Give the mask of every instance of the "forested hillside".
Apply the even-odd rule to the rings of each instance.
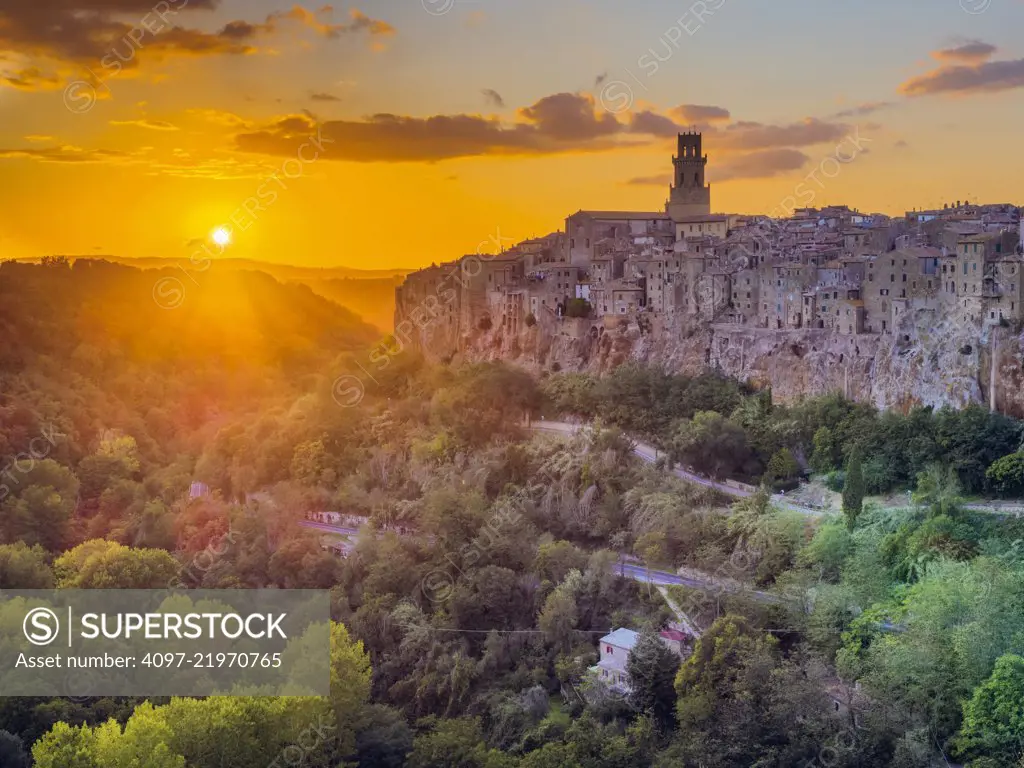
[[[605,379],[558,373],[540,381],[505,365],[429,366],[409,354],[392,357],[356,403],[336,401],[333,383],[377,338],[370,328],[312,292],[256,273],[207,271],[181,307],[161,310],[152,299],[154,273],[101,263],[0,266],[0,459],[0,588],[280,587],[332,590],[331,697],[226,699],[0,698],[0,766],[250,768],[255,765],[559,768],[787,768],[797,766],[924,768],[958,762],[977,768],[1024,765],[1024,523],[966,509],[965,495],[1018,492],[1021,424],[979,409],[883,414],[832,395],[787,407],[734,381],[625,366]],[[807,515],[772,507],[767,486],[789,487],[809,472],[843,492],[844,515]],[[620,627],[640,633],[625,662],[630,690],[612,691],[593,672],[601,637]],[[738,501],[668,474],[673,463],[767,487]],[[537,434],[524,423],[542,417],[587,419],[594,426],[574,436]],[[309,529],[308,518],[329,511],[363,523],[357,535]],[[631,453],[635,437],[658,443],[667,457],[648,465]],[[682,627],[679,653],[658,639],[668,626]],[[903,494],[898,506],[868,499],[880,492]],[[690,578],[671,583],[681,566]]]

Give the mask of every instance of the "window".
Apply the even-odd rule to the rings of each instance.
[[[895,282],[895,276],[894,274],[890,274],[890,283]]]
[[[609,645],[610,646],[606,646],[606,652],[610,655],[614,655],[614,651],[613,647]]]

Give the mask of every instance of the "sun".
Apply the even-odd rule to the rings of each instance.
[[[212,232],[211,237],[214,243],[222,247],[228,245],[231,241],[231,234],[229,230],[223,227],[218,227]]]

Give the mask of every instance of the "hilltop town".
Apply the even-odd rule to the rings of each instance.
[[[539,368],[606,368],[631,358],[656,360],[681,370],[713,369],[772,386],[785,397],[835,390],[885,406],[960,404],[985,399],[1012,412],[1020,408],[998,380],[1020,374],[1017,334],[1024,311],[1024,240],[1017,206],[950,201],[940,209],[910,211],[900,218],[843,207],[797,208],[793,196],[781,204],[781,217],[713,213],[700,132],[679,134],[671,187],[663,211],[578,211],[566,218],[564,230],[517,244],[494,255],[474,254],[410,274],[396,292],[396,338],[436,357],[501,357]],[[997,356],[997,339],[1011,339],[1005,360]]]

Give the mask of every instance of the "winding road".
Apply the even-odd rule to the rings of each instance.
[[[670,572],[657,570],[649,570],[644,566],[621,560],[613,566],[613,571],[622,577],[645,583],[649,582],[656,587],[678,585],[709,592],[715,592],[746,595],[759,602],[766,603],[779,603],[784,601],[779,596],[766,592],[743,588],[738,588],[726,586],[710,577],[704,578],[685,576]],[[358,534],[357,530],[351,528],[305,520],[300,522],[300,526],[325,533],[352,536]]]
[[[752,492],[679,468],[674,468],[670,472],[681,479],[713,489],[727,495],[739,498],[749,497]],[[554,432],[567,435],[574,435],[589,425],[563,422],[535,421],[528,426],[531,430]],[[772,494],[771,501],[775,506],[788,509],[809,516],[820,516],[825,513],[821,510],[790,503],[783,494]],[[648,463],[654,463],[660,457],[665,456],[652,446],[642,442],[634,441],[633,453]]]

